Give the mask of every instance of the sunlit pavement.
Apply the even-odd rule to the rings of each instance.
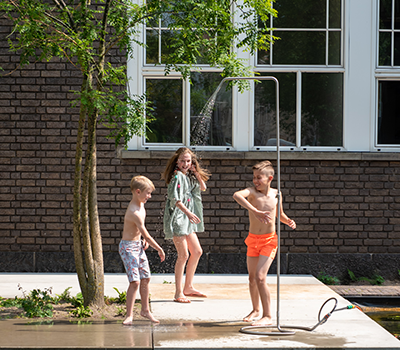
[[[246,275],[195,275],[195,286],[202,292],[207,294],[208,298],[191,298],[191,304],[173,303],[174,279],[172,275],[152,275],[152,281],[150,286],[151,306],[154,316],[161,320],[161,324],[153,326],[146,319],[135,321],[133,326],[123,326],[120,321],[101,321],[86,323],[74,323],[59,321],[46,321],[22,319],[4,320],[0,321],[0,348],[82,349],[90,348],[99,349],[114,348],[159,349],[211,349],[215,348],[234,349],[240,348],[255,349],[266,348],[271,349],[286,348],[290,349],[311,348],[387,349],[400,348],[400,341],[385,330],[358,309],[351,309],[333,312],[328,321],[310,332],[302,330],[294,329],[295,335],[256,335],[239,333],[240,328],[249,325],[240,320],[251,311]],[[293,326],[312,327],[317,323],[319,310],[326,300],[333,297],[338,300],[337,309],[351,304],[312,276],[290,275],[280,275],[280,326]],[[70,286],[72,296],[80,291],[76,274],[24,274],[0,273],[0,296],[5,297],[22,296],[18,283],[25,290],[52,288],[54,294],[60,294]],[[117,296],[114,286],[120,291],[126,290],[128,282],[125,274],[105,274],[105,294],[109,296]],[[273,315],[276,316],[277,278],[273,275],[267,278],[271,290]],[[329,301],[323,311],[322,317],[332,309],[333,301]],[[264,332],[275,330],[263,328],[256,331]]]

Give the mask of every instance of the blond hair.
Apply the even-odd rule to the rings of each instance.
[[[274,169],[271,162],[267,160],[255,164],[252,168],[252,170],[258,170],[264,173],[269,176],[274,176]]]
[[[155,187],[152,181],[146,177],[144,176],[139,175],[132,178],[130,184],[130,188],[132,192],[138,189],[141,191],[143,191],[147,189],[151,189],[153,192],[155,189]]]
[[[204,181],[208,180],[210,176],[210,172],[206,169],[202,168],[199,162],[195,153],[186,147],[180,147],[169,160],[167,164],[166,168],[162,174],[162,178],[169,184],[171,180],[173,174],[176,169],[179,156],[186,153],[190,154],[192,162],[196,170]]]

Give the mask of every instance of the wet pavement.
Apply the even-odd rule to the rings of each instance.
[[[389,349],[400,348],[400,341],[393,336],[358,309],[351,309],[334,312],[326,323],[311,331],[294,329],[295,335],[280,335],[245,334],[238,332],[241,328],[248,325],[240,320],[251,310],[246,275],[196,275],[195,282],[197,288],[209,296],[205,299],[191,298],[191,304],[180,304],[172,301],[174,288],[172,275],[153,275],[150,289],[152,310],[155,317],[161,320],[161,324],[153,326],[146,320],[138,320],[131,326],[123,326],[120,321],[96,321],[88,323],[72,323],[65,321],[45,321],[24,319],[0,320],[0,349],[85,349],[89,348],[98,349],[212,349],[216,348],[233,349],[241,348],[254,349],[266,348],[271,349],[285,348],[290,349],[314,348],[319,349],[329,348],[372,349]],[[298,326],[313,327],[318,321],[318,313],[323,303],[330,298],[336,298],[338,302],[337,309],[351,304],[332,290],[311,276],[281,275],[280,282],[280,326]],[[72,286],[71,294],[79,292],[76,274],[13,274],[1,273],[0,278],[0,297],[11,297],[20,295],[17,286],[19,282],[26,291],[36,288],[42,289],[52,287],[53,293],[60,294],[67,288]],[[116,296],[115,286],[121,291],[126,289],[128,283],[125,274],[105,274],[105,295]],[[272,294],[273,315],[276,316],[276,276],[272,275],[267,278]],[[322,317],[332,309],[334,301],[329,301],[321,312]],[[254,329],[258,332],[274,331],[273,329]]]

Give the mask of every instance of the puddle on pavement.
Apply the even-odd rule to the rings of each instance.
[[[195,347],[201,343],[203,348],[209,344],[213,348],[224,347],[224,344],[235,344],[237,348],[249,347],[245,345],[252,342],[256,339],[258,341],[272,343],[272,342],[305,344],[310,347],[333,347],[340,348],[345,346],[346,342],[345,338],[324,334],[299,330],[295,330],[295,334],[290,336],[285,335],[281,336],[274,336],[243,334],[238,331],[244,326],[243,322],[183,322],[163,323],[154,327],[154,345],[157,347],[165,346],[172,347],[179,344],[181,349],[186,341],[186,348]]]

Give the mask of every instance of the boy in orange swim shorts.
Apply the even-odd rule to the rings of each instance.
[[[272,324],[271,305],[271,295],[266,280],[267,274],[270,267],[276,254],[278,240],[275,230],[275,220],[278,208],[277,190],[270,187],[274,174],[274,170],[270,161],[263,161],[253,166],[253,182],[254,186],[235,192],[233,196],[237,203],[249,211],[249,234],[245,241],[247,248],[247,266],[249,274],[249,288],[253,309],[243,320],[247,322],[251,322],[260,315],[260,298],[263,310],[261,319],[252,323],[252,326],[266,326]],[[283,211],[282,201],[281,199],[280,214],[280,221],[293,229],[296,229],[296,223],[287,216]]]

